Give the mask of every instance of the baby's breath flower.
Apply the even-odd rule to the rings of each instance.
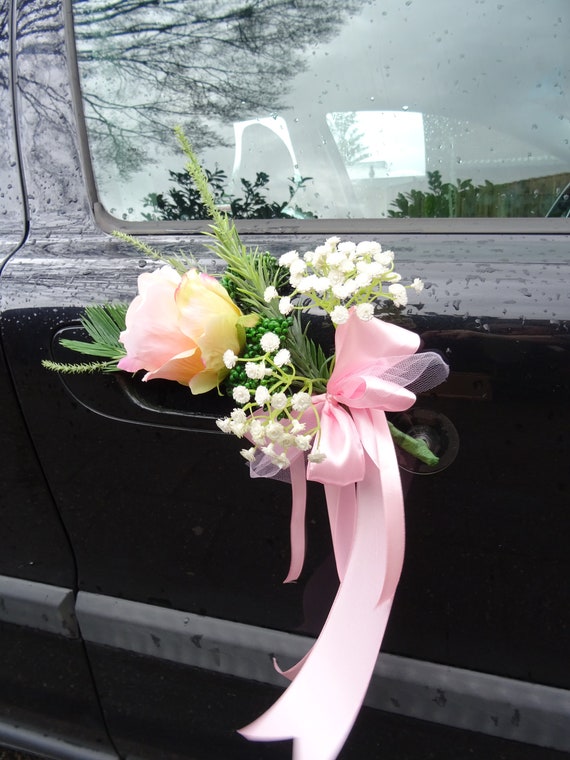
[[[298,284],[303,280],[303,276],[302,274],[299,274],[295,275],[291,275],[289,279],[289,283],[293,288],[297,288]]]
[[[346,257],[342,251],[333,250],[326,255],[326,262],[327,266],[332,267],[339,267],[346,259]]]
[[[349,317],[349,313],[347,308],[341,305],[335,306],[330,314],[331,319],[334,324],[343,324],[347,322]]]
[[[273,442],[268,444],[262,447],[262,453],[263,453],[267,456],[271,457],[275,456],[275,450]]]
[[[314,285],[314,289],[318,294],[323,294],[331,287],[331,283],[329,277],[317,277]]]
[[[290,429],[292,434],[297,435],[305,430],[306,426],[305,424],[300,422],[296,417],[291,422]]]
[[[312,441],[313,437],[312,435],[296,435],[295,439],[295,443],[296,447],[302,451],[308,451],[311,446]]]
[[[411,284],[411,288],[418,292],[418,293],[422,291],[424,287],[424,285],[423,281],[419,278],[415,278]]]
[[[277,289],[273,286],[270,286],[265,289],[264,294],[264,301],[268,303],[278,297],[278,293]]]
[[[393,264],[394,257],[394,253],[389,250],[385,250],[374,254],[373,259],[378,263],[384,266],[389,267]]]
[[[333,295],[340,300],[343,300],[349,297],[350,293],[349,290],[344,282],[343,282],[333,285],[332,290]]]
[[[283,426],[279,422],[275,421],[270,421],[265,426],[265,434],[270,441],[281,443],[283,437],[284,431]]]
[[[259,385],[255,392],[255,401],[258,406],[262,406],[270,401],[271,396],[269,390],[265,386]]]
[[[343,241],[338,243],[337,248],[338,251],[344,252],[351,256],[355,254],[356,250],[356,244],[351,241]]]
[[[271,400],[271,407],[277,410],[281,410],[285,408],[288,403],[288,399],[286,394],[282,392],[279,392],[272,395]]]
[[[379,243],[375,241],[360,241],[356,247],[356,251],[357,255],[370,255],[374,255],[381,252],[381,247]]]
[[[246,362],[245,367],[245,371],[248,378],[253,379],[263,379],[266,375],[267,368],[262,360],[261,362]]]
[[[350,296],[359,290],[360,286],[356,278],[348,278],[345,283],[345,287],[347,292]]]
[[[237,362],[238,357],[230,348],[224,352],[223,357],[223,361],[226,368],[230,369],[234,368]]]
[[[338,269],[331,269],[328,274],[328,278],[331,284],[331,287],[344,283],[344,274]]]
[[[368,264],[368,268],[367,270],[372,277],[376,278],[380,278],[389,271],[389,266],[376,261],[373,261]]]
[[[272,458],[272,462],[281,469],[285,469],[290,466],[290,462],[285,452],[283,452],[278,455],[274,455]]]
[[[393,284],[389,286],[388,290],[392,297],[393,302],[397,306],[405,306],[408,302],[408,298],[407,294],[406,289],[403,285],[397,284]]]
[[[302,391],[293,394],[291,398],[291,405],[293,410],[300,412],[304,411],[310,407],[312,402],[310,394]]]
[[[326,453],[316,450],[309,454],[307,458],[309,462],[316,463],[321,463],[326,460]]]
[[[318,284],[319,278],[315,275],[310,275],[302,277],[298,280],[295,286],[300,293],[305,293],[311,290],[316,290]],[[293,282],[293,277],[290,281]]]
[[[259,419],[255,419],[251,421],[249,429],[249,434],[250,434],[254,444],[257,446],[262,446],[266,444],[265,424]]]
[[[309,252],[312,254],[310,259],[305,259],[308,263],[312,264],[313,268],[318,269],[322,267],[329,253],[330,249],[327,245],[323,246],[318,246],[314,252]]]
[[[231,422],[237,424],[246,424],[247,420],[247,415],[242,409],[236,408],[231,411]]]
[[[292,262],[299,258],[298,254],[296,250],[292,250],[282,255],[279,259],[279,263],[281,266],[288,267],[292,264]]]
[[[253,462],[255,458],[256,449],[252,447],[250,448],[240,450],[240,454],[249,462]]]
[[[245,423],[231,422],[230,428],[230,432],[240,438],[244,437],[247,431],[247,426]]]
[[[273,360],[274,364],[278,367],[291,363],[291,355],[289,349],[280,349],[276,354]]]
[[[250,400],[250,393],[248,389],[244,386],[240,385],[235,387],[232,392],[232,396],[236,402],[242,405],[246,403]]]
[[[304,260],[297,258],[291,263],[289,267],[290,275],[293,277],[304,274],[307,268],[307,264]]]
[[[353,278],[353,282],[355,283],[357,287],[356,289],[361,289],[369,287],[372,283],[372,277],[368,271],[362,271]]]
[[[359,318],[363,321],[369,321],[373,318],[374,314],[374,305],[371,303],[363,303],[356,306],[356,313]]]
[[[284,431],[279,442],[282,448],[287,449],[295,445],[296,441],[295,436],[288,432]]]
[[[227,417],[225,418],[220,418],[216,420],[216,424],[221,431],[225,433],[231,433],[231,419]]]
[[[280,339],[278,335],[272,332],[267,332],[263,334],[260,340],[260,344],[263,351],[269,353],[276,351],[279,347],[280,343]]]
[[[289,467],[290,463],[285,453],[277,453],[275,450],[274,445],[275,444],[271,443],[266,446],[262,447],[262,452],[271,459],[272,462],[281,469]]]
[[[293,304],[292,306],[291,300],[289,296],[283,296],[279,302],[279,310],[282,315],[286,315],[290,314],[293,309]]]

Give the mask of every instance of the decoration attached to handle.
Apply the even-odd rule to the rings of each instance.
[[[385,412],[409,409],[416,397],[404,386],[420,381],[425,389],[437,385],[447,377],[448,367],[437,353],[414,354],[419,346],[418,335],[376,319],[364,322],[353,315],[336,330],[336,363],[325,393],[312,398],[320,423],[320,440],[314,444],[326,455],[325,461],[309,462],[305,478],[324,483],[334,552],[340,586],[320,636],[302,661],[283,674],[293,682],[266,713],[239,732],[250,740],[269,740],[294,739],[294,760],[334,760],[344,744],[363,701],[378,656],[402,568],[405,542],[403,500],[398,464]],[[291,465],[291,480],[293,489],[291,567],[285,582],[298,578],[304,553],[304,483],[300,484],[305,464],[303,456],[296,456]],[[264,466],[260,460],[250,466],[257,476]]]
[[[116,371],[143,372],[142,381],[162,378],[186,385],[193,394],[225,390],[237,404],[228,417],[216,421],[220,429],[252,443],[240,452],[249,463],[252,477],[279,477],[292,483],[291,563],[286,582],[297,580],[302,570],[305,550],[306,479],[324,484],[334,553],[340,586],[321,634],[307,656],[283,675],[293,681],[273,707],[240,733],[252,740],[294,739],[294,760],[335,760],[361,706],[381,644],[401,571],[404,551],[403,497],[393,440],[397,440],[430,467],[437,459],[424,442],[395,429],[385,412],[404,412],[413,405],[416,393],[438,385],[447,377],[447,366],[438,354],[418,352],[419,336],[376,317],[387,301],[395,309],[406,305],[408,288],[420,293],[424,285],[418,277],[405,287],[394,267],[394,254],[374,241],[349,242],[333,237],[302,255],[293,250],[276,259],[269,253],[245,248],[232,221],[217,208],[198,160],[180,129],[176,133],[189,162],[186,166],[213,221],[206,233],[211,251],[228,265],[220,281],[200,270],[189,255],[167,259],[144,243],[117,232],[117,236],[132,243],[144,256],[160,260],[163,266],[138,278],[138,294],[131,303],[88,307],[81,322],[91,341],[61,341],[68,348],[96,358],[83,364],[59,364],[44,360],[44,366],[62,372]],[[318,309],[336,327],[334,356],[310,338],[301,316]]]

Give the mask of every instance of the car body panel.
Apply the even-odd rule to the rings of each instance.
[[[77,636],[65,644],[56,637],[58,656],[74,658],[88,705],[84,742],[100,746],[105,740],[96,702],[100,700],[106,725],[122,756],[146,758],[217,757],[271,758],[289,755],[289,747],[248,744],[234,733],[274,699],[273,675],[256,680],[246,668],[242,675],[163,657],[152,626],[142,629],[149,647],[141,651],[107,622],[105,600],[141,605],[150,618],[173,613],[228,623],[250,626],[267,646],[273,633],[313,637],[319,632],[336,587],[324,500],[318,487],[310,487],[307,566],[298,584],[281,585],[287,571],[290,494],[285,484],[250,479],[237,453],[241,443],[218,432],[214,420],[230,403],[216,396],[194,397],[173,383],[142,384],[126,375],[59,376],[42,369],[41,358],[70,358],[57,339],[79,329],[79,311],[87,304],[129,299],[135,293],[137,276],[154,265],[98,227],[71,84],[73,79],[60,2],[39,0],[18,3],[19,130],[30,215],[30,236],[6,264],[0,278],[2,339],[7,359],[0,382],[16,389],[17,401],[2,403],[2,418],[20,408],[31,438],[18,462],[30,457],[43,486],[34,507],[47,525],[40,529],[38,514],[22,512],[12,546],[23,555],[22,566],[4,574],[79,591]],[[385,233],[381,241],[395,250],[401,272],[426,279],[426,290],[400,315],[401,324],[420,333],[425,348],[441,351],[451,364],[451,380],[418,400],[418,407],[449,419],[459,434],[459,453],[449,468],[425,477],[403,472],[407,520],[407,558],[383,649],[406,661],[477,673],[570,691],[570,647],[568,461],[570,360],[568,234],[486,232],[462,234],[442,219],[437,233]],[[276,253],[316,246],[323,238],[307,226],[262,227],[246,227],[245,241]],[[387,720],[367,711],[342,757],[362,757],[382,742]],[[162,251],[203,250],[198,230],[178,229],[178,235],[156,235],[148,240]],[[520,735],[524,741],[568,751],[569,735],[557,726]],[[513,715],[496,724],[471,713],[462,726],[513,738]],[[26,727],[46,728],[41,706],[34,702],[22,720]],[[41,569],[25,563],[36,541],[47,548]],[[346,225],[354,239],[370,237],[377,223]],[[77,687],[71,679],[57,686],[53,673],[48,682],[68,697]],[[549,750],[518,746],[530,757],[546,758]],[[211,272],[221,271],[221,263],[198,253]],[[27,636],[54,637],[31,626],[21,626]],[[196,630],[185,638],[190,650],[200,645]],[[434,720],[439,704],[430,697],[431,711],[423,719]],[[413,716],[410,706],[392,704],[394,710]],[[54,701],[54,710],[66,714],[66,703]],[[18,489],[30,482],[20,471]],[[6,622],[8,635],[20,626]]]

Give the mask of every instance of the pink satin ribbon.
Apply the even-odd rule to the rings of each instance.
[[[239,732],[250,740],[269,741],[293,738],[293,760],[334,760],[342,748],[362,704],[379,651],[402,568],[405,544],[403,498],[395,451],[385,415],[385,411],[403,411],[413,404],[416,396],[397,381],[397,368],[419,349],[419,336],[381,320],[362,321],[352,312],[347,323],[336,328],[336,363],[325,393],[312,399],[322,426],[312,449],[327,453],[324,462],[305,464],[303,456],[292,456],[290,472],[293,494],[291,529],[291,565],[286,581],[296,580],[302,569],[304,554],[305,478],[324,483],[336,565],[341,584],[324,626],[311,651],[295,666],[282,674],[293,681],[269,711]]]

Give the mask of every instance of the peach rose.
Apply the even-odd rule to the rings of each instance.
[[[138,294],[130,304],[126,316],[126,328],[119,337],[128,354],[119,361],[118,368],[130,372],[148,370],[142,380],[158,378],[173,380],[188,386],[194,394],[203,393],[215,388],[228,372],[221,357],[228,348],[239,355],[245,343],[244,325],[250,326],[252,317],[244,317],[225,289],[215,278],[193,269],[181,276],[171,266],[164,266],[152,272],[140,275],[138,279]]]

